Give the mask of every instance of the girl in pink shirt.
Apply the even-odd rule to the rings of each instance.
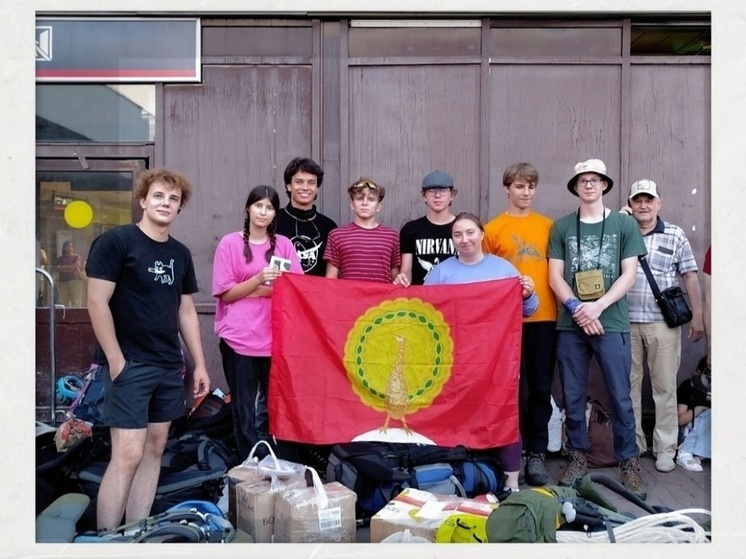
[[[233,411],[233,426],[238,454],[244,461],[253,446],[261,439],[269,441],[268,422],[256,422],[257,416],[266,417],[266,409],[258,410],[255,404],[259,385],[265,397],[263,406],[268,402],[269,371],[272,339],[271,330],[271,309],[272,283],[283,271],[269,264],[272,257],[280,257],[290,262],[290,273],[303,273],[295,250],[288,238],[275,233],[276,215],[280,208],[278,193],[272,187],[261,185],[250,191],[245,207],[245,218],[243,231],[229,233],[220,240],[214,255],[212,294],[217,300],[215,319],[215,332],[220,340],[219,345],[225,377],[229,387]]]

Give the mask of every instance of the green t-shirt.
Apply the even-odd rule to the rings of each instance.
[[[555,221],[550,231],[548,258],[564,260],[564,278],[577,297],[577,290],[574,278],[575,272],[601,268],[603,272],[605,288],[607,292],[621,274],[621,260],[646,254],[647,250],[638,225],[632,216],[612,211],[605,219],[605,223],[601,222],[591,224],[580,222],[580,249],[578,253],[577,230],[577,211]],[[628,332],[630,328],[626,295],[605,310],[599,318],[605,332]],[[565,307],[560,304],[557,326],[557,330],[580,330]],[[603,227],[603,243],[600,238]]]

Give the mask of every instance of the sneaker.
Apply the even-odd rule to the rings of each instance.
[[[539,453],[529,452],[527,455],[525,474],[526,484],[533,486],[542,486],[546,484],[548,480],[548,474],[545,465],[545,453]]]
[[[660,472],[664,472],[664,473],[673,471],[675,469],[676,465],[673,458],[669,455],[659,455],[656,459],[655,464],[655,468]]]
[[[691,453],[684,451],[679,450],[675,463],[679,464],[683,468],[688,471],[695,472],[702,472],[703,468],[701,464]]]
[[[527,460],[526,454],[525,453],[521,455],[519,470],[518,479],[518,485],[523,485],[525,481],[525,477],[524,474],[526,466]]]
[[[559,482],[559,486],[574,486],[581,478],[587,474],[587,464],[585,452],[574,450],[568,450],[570,461],[562,477]]]
[[[646,485],[642,477],[641,468],[637,457],[631,457],[620,462],[619,466],[621,470],[622,482],[623,486],[643,500],[646,499],[647,491]]]

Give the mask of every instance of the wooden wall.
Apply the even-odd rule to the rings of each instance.
[[[541,174],[535,209],[555,218],[574,210],[577,200],[564,187],[577,161],[600,157],[617,184],[605,200],[614,210],[624,205],[630,183],[640,178],[651,178],[663,188],[663,217],[684,227],[700,263],[710,240],[710,57],[634,56],[630,55],[630,20],[527,21],[476,20],[478,24],[450,29],[422,27],[380,29],[356,25],[345,19],[312,20],[300,19],[203,19],[202,84],[160,85],[158,90],[155,165],[165,164],[183,172],[195,182],[195,196],[175,224],[174,235],[192,249],[201,292],[196,296],[209,368],[217,385],[224,386],[216,338],[212,330],[214,303],[211,294],[212,258],[217,241],[226,233],[242,228],[242,212],[249,189],[261,182],[276,187],[285,201],[282,173],[287,162],[295,156],[310,156],[323,165],[326,175],[317,206],[340,224],[350,221],[346,185],[363,174],[388,187],[379,220],[395,228],[426,211],[418,188],[424,175],[436,168],[451,173],[459,190],[453,211],[473,211],[487,221],[505,207],[501,179],[504,168],[520,159],[534,163]],[[706,351],[705,344],[684,342],[682,374]]]

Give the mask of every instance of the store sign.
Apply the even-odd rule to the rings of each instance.
[[[53,206],[55,210],[64,210],[68,205],[74,201],[74,198],[65,196],[57,195],[59,194],[54,194],[53,199]]]
[[[36,18],[35,54],[37,82],[87,82],[112,83],[199,82],[201,78],[200,18],[158,19],[131,18],[127,19],[101,18]]]

